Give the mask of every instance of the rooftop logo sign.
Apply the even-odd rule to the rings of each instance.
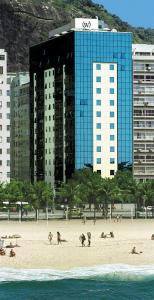
[[[89,21],[90,22],[83,21],[82,24],[83,29],[90,29],[91,27],[91,22]]]
[[[98,19],[93,19],[79,18],[75,18],[74,23],[75,23],[73,27],[76,29],[83,30],[98,30]]]

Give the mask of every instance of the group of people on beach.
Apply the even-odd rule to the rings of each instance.
[[[81,243],[82,247],[85,247],[86,236],[82,233],[79,237],[79,239]],[[87,238],[88,242],[87,247],[90,247],[91,245],[91,232],[87,232]]]
[[[4,248],[0,248],[0,256],[5,256],[6,254],[6,252]],[[15,251],[12,249],[11,249],[9,253],[10,258],[11,257],[15,257],[16,255]]]
[[[57,232],[57,243],[58,245],[62,243],[60,242],[64,242],[67,240],[62,239],[61,236],[60,232]],[[52,244],[53,236],[54,235],[50,232],[49,231],[48,238],[50,245]]]

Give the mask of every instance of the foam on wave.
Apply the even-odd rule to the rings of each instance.
[[[141,279],[146,276],[150,277],[154,275],[154,265],[134,266],[120,264],[114,265],[105,265],[92,267],[80,268],[70,270],[66,271],[61,271],[49,269],[23,269],[1,268],[0,271],[0,282],[23,281],[50,281],[66,279],[86,279],[91,278],[96,279],[94,278],[105,279],[117,279],[122,280],[120,279],[126,280]]]

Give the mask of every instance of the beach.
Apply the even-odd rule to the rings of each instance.
[[[21,235],[22,238],[16,240],[21,247],[15,247],[16,257],[9,257],[10,249],[6,249],[6,256],[0,256],[0,266],[5,268],[38,269],[71,270],[69,269],[84,267],[89,267],[107,264],[149,265],[154,264],[154,240],[149,239],[154,231],[154,220],[136,220],[133,221],[129,220],[122,220],[119,222],[115,222],[112,220],[97,220],[95,226],[92,220],[87,220],[85,225],[81,220],[69,220],[71,221],[61,220],[56,221],[54,220],[48,222],[44,221],[34,222],[15,222],[0,221],[0,234],[1,236],[17,234]],[[92,236],[91,243],[91,247],[87,247],[87,239],[85,243],[86,247],[82,247],[78,237],[83,233],[85,234],[90,231]],[[114,232],[115,238],[100,239],[101,232],[108,233],[112,231]],[[57,231],[61,232],[61,238],[67,241],[57,246]],[[141,251],[144,253],[131,255],[131,250],[135,245],[137,251]],[[49,244],[48,237],[50,231],[53,235],[53,240],[51,245]],[[9,242],[16,243],[15,239],[5,239],[5,246],[9,244]]]

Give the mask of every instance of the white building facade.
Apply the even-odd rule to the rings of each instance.
[[[134,157],[134,176],[140,180],[154,179],[154,45],[138,44],[133,44],[133,73],[134,87],[133,91],[134,97]]]
[[[10,180],[10,85],[13,75],[14,74],[7,75],[7,54],[4,49],[0,49],[0,182],[9,182]]]

